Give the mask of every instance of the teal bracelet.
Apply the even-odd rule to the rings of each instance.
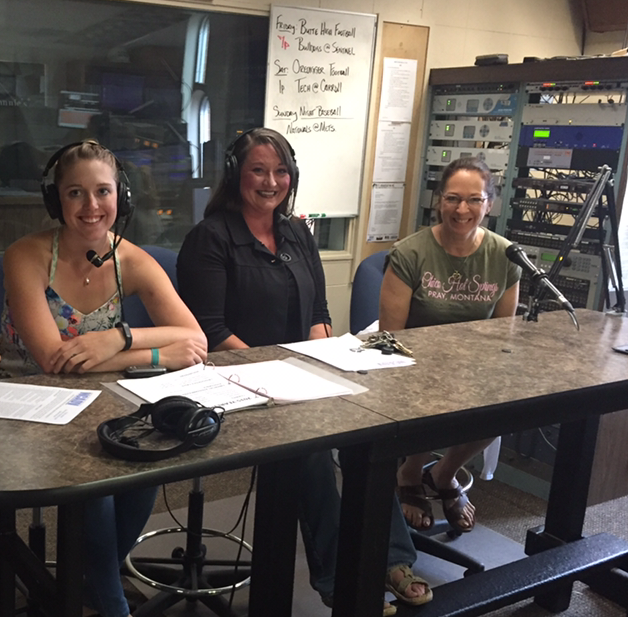
[[[151,366],[155,366],[159,365],[159,349],[155,348],[151,348]]]

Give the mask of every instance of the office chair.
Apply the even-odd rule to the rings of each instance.
[[[384,265],[388,251],[384,250],[367,256],[359,265],[356,271],[353,282],[350,303],[350,332],[355,335],[378,319],[380,294],[384,273]],[[465,575],[483,571],[484,565],[454,548],[448,543],[441,542],[432,536],[445,533],[452,539],[461,534],[450,527],[446,520],[437,520],[431,529],[420,531],[410,528],[410,532],[414,546],[418,550],[465,568]],[[465,492],[469,490],[473,482],[473,475],[464,467],[460,473],[459,481]],[[436,459],[425,467],[428,468],[436,463]]]
[[[380,292],[383,278],[385,259],[389,251],[385,250],[369,255],[359,265],[354,276],[350,301],[350,332],[354,335],[363,330],[378,319]]]
[[[154,325],[138,295],[133,295],[123,299],[122,305],[125,319],[131,327],[151,327]],[[159,263],[169,277],[175,288],[178,292],[178,287],[176,275],[176,268],[177,254],[172,250],[158,246],[149,245],[145,245],[141,247]]]
[[[203,542],[203,537],[220,537],[241,545],[249,554],[253,547],[236,536],[212,529],[203,528],[204,495],[200,478],[194,478],[188,497],[188,511],[186,527],[172,527],[149,532],[139,537],[135,546],[158,536],[179,533],[186,533],[185,547],[176,547],[169,558],[133,557],[132,552],[126,557],[124,573],[134,577],[160,591],[133,613],[137,617],[148,617],[154,615],[161,615],[164,610],[184,600],[201,602],[220,617],[235,617],[223,595],[242,588],[250,583],[250,560],[243,560],[235,561],[206,559],[206,548]],[[123,300],[124,317],[131,327],[152,327],[153,323],[138,296],[131,296]],[[149,245],[143,247],[165,270],[177,290],[176,266],[177,254],[170,249]],[[221,567],[208,573],[203,569]]]

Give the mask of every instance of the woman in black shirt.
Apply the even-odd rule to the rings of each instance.
[[[177,271],[180,294],[198,320],[207,337],[209,350],[225,350],[294,342],[331,336],[331,321],[326,303],[324,274],[316,243],[304,221],[291,216],[298,183],[298,171],[294,151],[283,136],[271,129],[255,128],[241,135],[226,151],[224,176],[205,211],[205,217],[186,237],[178,257]],[[301,481],[294,493],[299,502],[300,522],[313,586],[328,606],[332,603],[340,503],[330,451],[305,457]],[[392,566],[387,577],[387,587],[403,600],[415,604],[431,600],[430,589],[410,573],[407,566],[414,562],[416,555],[410,539],[403,536],[401,541],[391,542]],[[385,603],[384,615],[393,615],[397,608]]]

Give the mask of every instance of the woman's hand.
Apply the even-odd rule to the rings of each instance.
[[[193,339],[184,339],[165,346],[159,349],[160,359],[159,364],[173,370],[182,369],[205,361],[207,357],[206,348],[202,343]]]
[[[50,367],[46,372],[59,373],[79,372],[83,373],[113,357],[123,349],[125,342],[123,337],[117,327],[106,331],[88,332],[84,334],[63,342],[50,359]]]

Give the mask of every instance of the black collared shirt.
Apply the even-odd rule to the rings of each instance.
[[[280,217],[275,222],[277,254],[273,254],[253,236],[240,212],[224,211],[213,213],[198,224],[188,233],[180,250],[177,265],[178,286],[181,296],[199,322],[207,337],[210,351],[233,334],[250,346],[267,345],[307,340],[312,326],[321,323],[331,324],[325,294],[325,279],[319,254],[313,237],[304,222]]]

